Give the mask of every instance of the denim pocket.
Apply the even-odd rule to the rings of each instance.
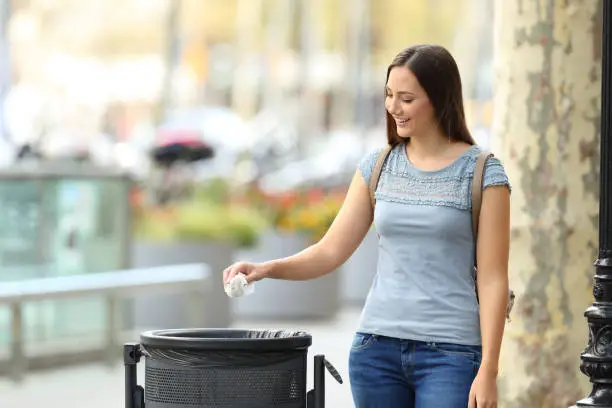
[[[366,333],[359,333],[359,332],[354,335],[352,344],[351,349],[355,351],[357,350],[361,350],[365,349],[371,345],[375,339],[374,335]]]
[[[479,346],[470,346],[448,343],[431,343],[430,347],[443,354],[449,356],[464,357],[469,359],[475,362],[479,362],[481,353]]]

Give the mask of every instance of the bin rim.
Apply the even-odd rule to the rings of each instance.
[[[273,351],[305,349],[312,345],[312,336],[308,332],[297,330],[271,329],[201,328],[191,328],[187,329],[171,329],[151,330],[140,333],[140,342],[143,347],[190,350],[210,350],[261,351]],[[290,332],[295,334],[287,337],[260,338],[220,337],[204,338],[195,336],[208,333],[224,334],[222,333],[235,334],[249,332],[277,331],[278,330]]]

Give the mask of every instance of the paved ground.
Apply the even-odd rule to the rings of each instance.
[[[24,383],[16,385],[0,377],[0,408],[124,408],[124,375],[123,366],[119,364],[111,369],[100,365],[81,366],[62,370],[30,373]],[[349,408],[353,406],[348,382],[348,352],[353,331],[357,323],[359,310],[349,309],[341,312],[335,320],[326,322],[237,322],[236,326],[242,328],[278,328],[297,329],[309,331],[313,336],[313,344],[309,351],[309,368],[308,389],[312,388],[312,359],[315,354],[324,354],[336,367],[345,380],[344,384],[340,385],[331,376],[327,375],[326,382],[327,389],[326,398],[326,406],[333,408]],[[144,368],[144,364],[139,365],[140,372]]]

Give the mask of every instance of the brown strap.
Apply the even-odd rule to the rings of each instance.
[[[375,193],[379,180],[383,165],[386,159],[392,148],[392,145],[387,145],[381,151],[378,156],[373,169],[370,179],[369,187],[371,203],[373,209],[375,206]]]
[[[472,183],[472,217],[474,244],[477,245],[477,239],[480,213],[482,202],[482,188],[484,171],[486,160],[494,155],[491,153],[486,151],[482,151],[477,158]]]

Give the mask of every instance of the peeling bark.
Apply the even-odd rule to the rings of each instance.
[[[571,405],[586,393],[588,381],[579,371],[579,355],[586,344],[588,328],[582,314],[591,302],[593,263],[597,249],[597,220],[599,185],[599,144],[601,49],[601,0],[496,0],[496,32],[495,55],[496,83],[493,151],[502,159],[513,187],[510,280],[517,296],[513,322],[507,327],[500,370],[500,406],[545,408]]]

